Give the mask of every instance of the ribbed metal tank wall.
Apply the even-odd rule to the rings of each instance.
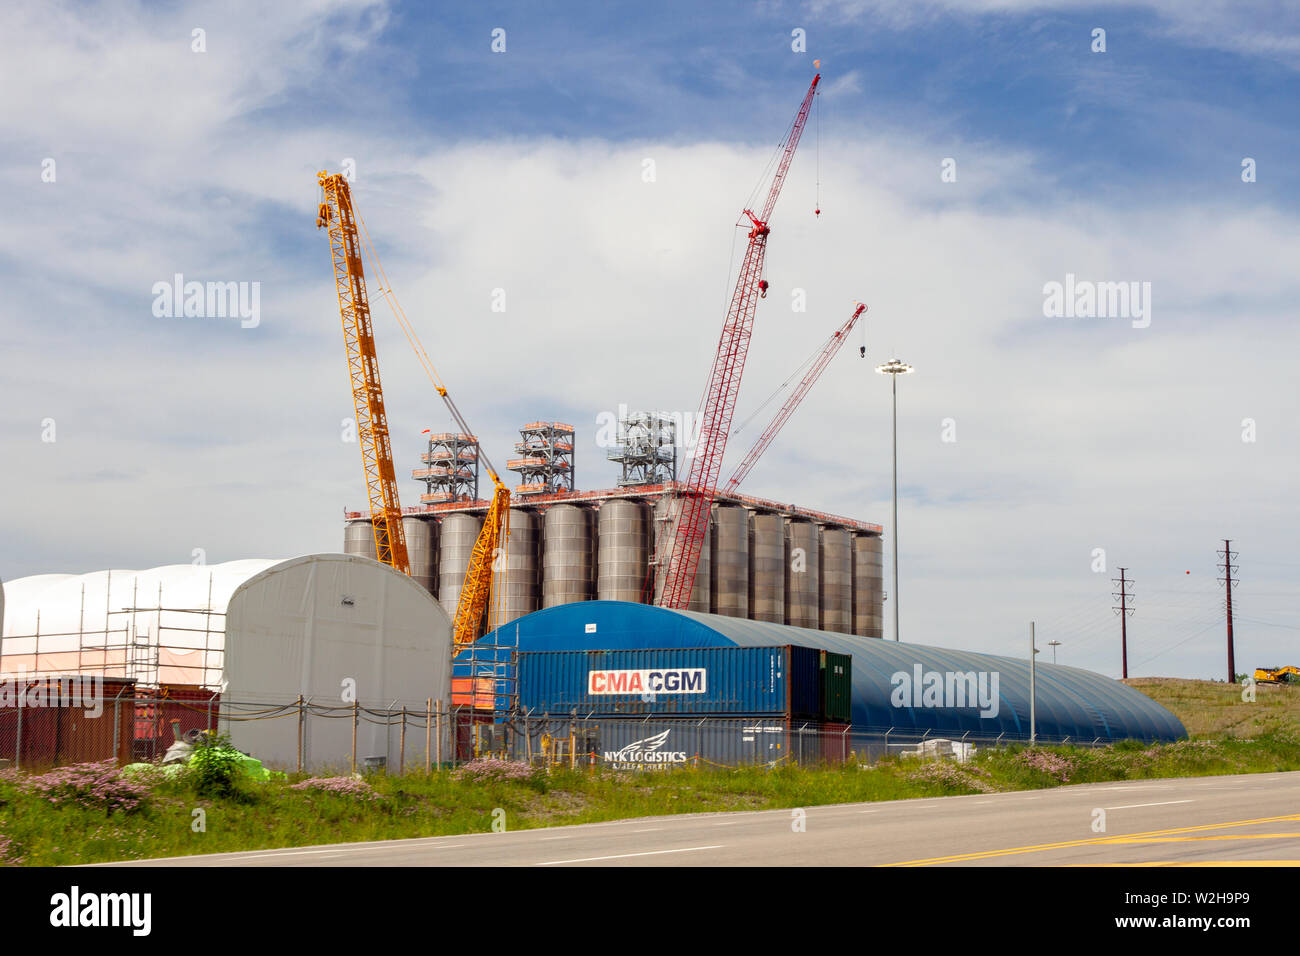
[[[375,560],[376,556],[373,527],[368,519],[356,519],[345,522],[344,542],[343,553],[369,557]]]
[[[546,608],[567,603],[592,600],[595,595],[595,558],[593,526],[594,513],[590,509],[574,505],[561,504],[553,506],[545,512],[543,533],[541,578],[542,606]]]
[[[639,500],[613,499],[602,502],[598,514],[598,560],[597,593],[598,599],[640,602],[646,575],[650,537],[650,508]]]
[[[820,535],[820,630],[847,634],[852,633],[853,594],[852,545],[850,532],[844,529],[823,528]]]
[[[749,556],[749,619],[781,624],[785,622],[785,568],[784,517],[774,514],[752,514],[749,520],[750,529]]]
[[[786,526],[785,567],[785,624],[815,629],[819,627],[820,577],[818,528],[814,523],[799,519],[790,519]]]
[[[433,520],[414,516],[404,516],[402,520],[411,577],[433,595],[437,596],[437,554],[435,545],[437,527]]]
[[[537,513],[511,508],[509,515],[510,530],[505,569],[494,573],[494,594],[504,594],[503,615],[499,623],[506,623],[540,608],[540,542],[541,520]]]
[[[883,573],[882,540],[879,535],[855,534],[853,541],[853,634],[864,637],[883,638]]]
[[[745,618],[749,616],[749,511],[741,505],[719,504],[713,507],[714,530],[711,559],[712,570],[711,611],[722,615]]]
[[[680,512],[681,501],[674,502],[668,495],[657,500],[654,510],[654,533],[659,563],[656,569],[656,594],[662,593],[664,574],[670,556],[672,537],[676,518]],[[687,609],[710,613],[712,588],[712,550],[713,522],[711,514],[701,545],[700,556],[690,602]]]
[[[442,519],[439,532],[439,586],[438,595],[441,605],[454,620],[456,610],[472,551],[482,525],[481,518],[466,514],[450,514]]]

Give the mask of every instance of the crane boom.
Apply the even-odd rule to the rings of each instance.
[[[357,431],[369,501],[376,559],[408,575],[410,570],[374,340],[355,215],[347,179],[340,174],[330,175],[323,171],[317,176],[324,195],[318,211],[317,228],[327,228],[332,254],[336,290],[342,322],[349,373],[354,400]]]
[[[758,298],[766,293],[766,281],[762,279],[770,219],[804,128],[820,78],[818,73],[813,79],[783,145],[781,157],[759,216],[747,207],[742,212],[752,225],[748,235],[749,240],[719,341],[702,406],[699,440],[681,497],[682,503],[672,538],[667,569],[658,602],[664,607],[679,609],[688,605],[700,559],[700,554],[729,433],[749,345]]]
[[[861,303],[857,303],[852,316],[827,340],[810,369],[768,425],[732,475],[724,489],[724,493],[730,494],[736,489],[769,446],[847,339],[858,319],[867,307]]]
[[[378,368],[362,262],[363,221],[353,206],[346,177],[321,171],[317,176],[323,192],[316,226],[328,227],[357,417],[358,432],[371,507],[377,559],[409,575],[410,571]],[[502,567],[509,536],[509,492],[489,459],[482,452],[479,456],[494,484],[493,496],[470,557],[453,622],[453,640],[456,647],[473,642],[480,635],[485,615],[491,628],[495,614],[492,578],[499,561]],[[433,365],[416,332],[390,290],[378,257],[366,236],[366,245],[380,274],[381,289],[417,357],[457,425],[464,433],[473,433]]]

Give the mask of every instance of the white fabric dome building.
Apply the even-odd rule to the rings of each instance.
[[[448,712],[452,622],[437,601],[413,579],[369,558],[328,552],[283,560],[250,559],[211,565],[174,565],[142,571],[112,570],[79,575],[49,574],[10,580],[0,590],[0,674],[29,676],[71,674],[134,678],[140,687],[202,688],[220,693],[223,727],[239,748],[274,766],[293,767],[298,753],[298,721],[292,716],[251,720],[238,717],[267,711],[274,705],[294,705],[299,694],[321,708],[350,706],[354,698],[363,708],[390,709],[406,707],[423,715],[430,697]],[[304,722],[304,766],[347,766],[352,754],[352,722],[341,709],[332,717],[314,716]],[[399,727],[362,718],[357,731],[357,758],[384,756],[395,767]],[[408,740],[407,761],[416,752]]]

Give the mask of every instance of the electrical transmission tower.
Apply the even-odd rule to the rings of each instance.
[[[1232,601],[1232,585],[1238,581],[1232,575],[1239,567],[1231,563],[1237,556],[1237,552],[1230,551],[1230,539],[1224,539],[1224,549],[1215,552],[1223,556],[1223,561],[1218,567],[1225,575],[1219,580],[1225,584],[1228,679],[1229,683],[1236,683]]]
[[[1118,606],[1113,606],[1113,610],[1119,614],[1121,622],[1122,656],[1122,675],[1124,679],[1128,678],[1126,623],[1128,617],[1135,612],[1131,605],[1132,593],[1129,588],[1133,583],[1132,579],[1126,578],[1126,568],[1119,568],[1120,578],[1111,580],[1118,585],[1120,590],[1113,592],[1113,597],[1120,602]]]

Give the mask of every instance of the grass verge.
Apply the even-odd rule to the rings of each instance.
[[[195,775],[124,777],[114,768],[95,764],[74,773],[67,768],[40,776],[0,770],[0,863],[7,865],[53,865],[490,831],[498,818],[511,830],[675,813],[787,808],[823,804],[1049,788],[1064,784],[1300,769],[1300,733],[1291,723],[1246,739],[1231,735],[1153,746],[1125,743],[1094,750],[1069,747],[1019,747],[981,753],[965,764],[892,758],[867,768],[854,763],[822,768],[679,769],[646,774],[622,774],[610,771],[546,773],[495,761],[476,777],[445,770],[405,775],[286,780],[260,784],[245,782],[227,796],[202,797]]]

